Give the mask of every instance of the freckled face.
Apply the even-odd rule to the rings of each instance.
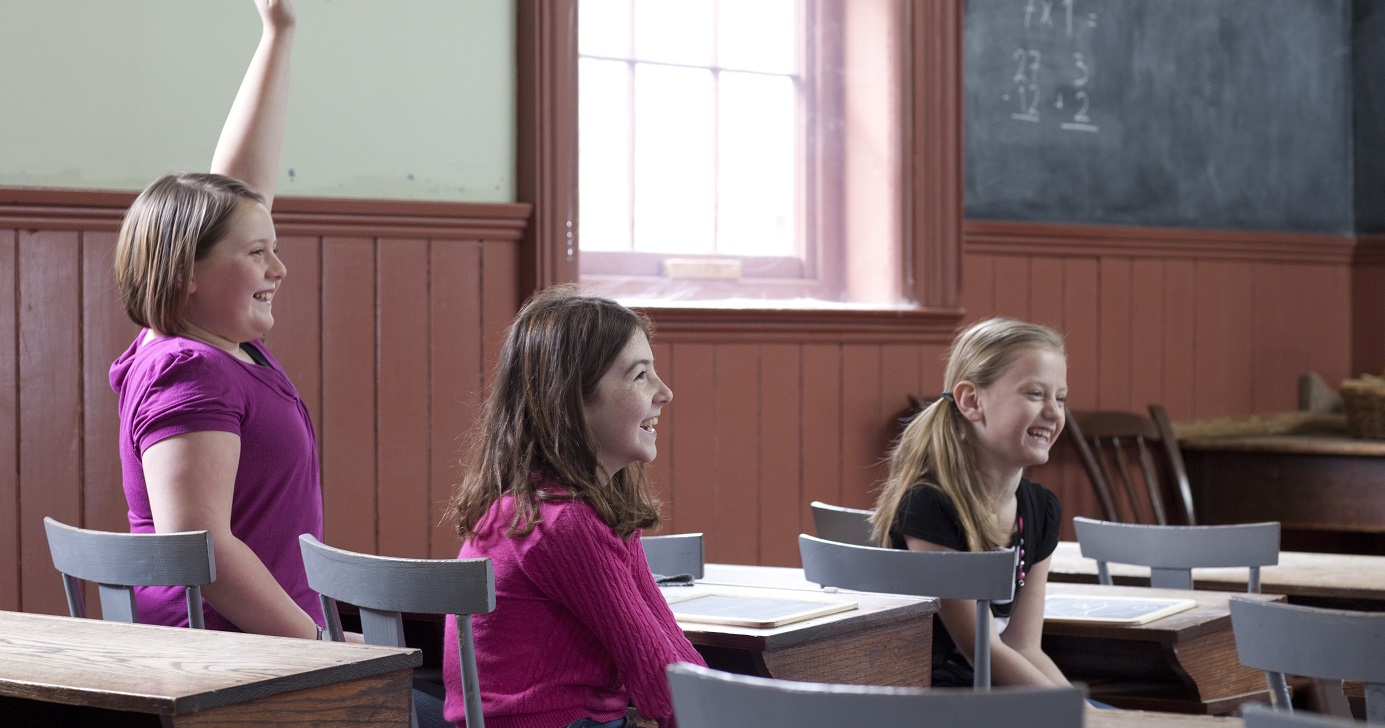
[[[260,338],[273,327],[272,301],[287,271],[277,256],[276,232],[269,213],[261,203],[242,199],[229,233],[213,245],[204,257],[194,263],[186,316],[187,322],[216,337],[234,345]]]
[[[650,463],[657,455],[655,429],[661,409],[672,400],[672,392],[655,373],[653,357],[646,335],[641,331],[636,331],[599,381],[594,399],[583,404],[585,418],[598,444],[598,460],[608,476],[636,462]]]
[[[1065,425],[1064,405],[1067,393],[1066,360],[1062,354],[1048,347],[1034,347],[1024,351],[1009,364],[1000,378],[977,393],[981,416],[973,422],[975,431],[984,450],[996,466],[1006,468],[1022,468],[1047,462],[1050,448]]]

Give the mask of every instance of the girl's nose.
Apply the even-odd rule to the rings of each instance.
[[[287,268],[283,261],[278,257],[277,253],[271,252],[271,264],[267,272],[270,278],[279,279],[286,277],[287,273]]]

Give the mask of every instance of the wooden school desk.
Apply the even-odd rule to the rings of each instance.
[[[1279,564],[1261,568],[1261,591],[1285,595],[1291,603],[1328,607],[1385,612],[1385,556],[1285,551],[1280,554]],[[1078,542],[1066,541],[1060,543],[1050,562],[1050,582],[1097,583],[1097,569],[1095,560],[1082,557]],[[1244,593],[1247,587],[1247,568],[1194,569],[1195,588]],[[1113,581],[1118,585],[1148,586],[1148,568],[1114,563],[1109,565]]]
[[[1088,682],[1093,698],[1121,708],[1187,713],[1226,714],[1248,701],[1267,702],[1269,698],[1264,672],[1242,666],[1236,651],[1229,609],[1229,598],[1238,596],[1269,601],[1282,601],[1282,595],[1158,589],[1049,582],[1048,593],[1061,595],[1160,597],[1194,599],[1196,607],[1141,625],[1045,622],[1043,648],[1070,680]]]
[[[1066,676],[1091,683],[1094,697],[1119,707],[1201,714],[1222,714],[1236,709],[1242,701],[1268,701],[1268,692],[1263,673],[1241,666],[1235,650],[1228,603],[1232,593],[1101,586],[1096,584],[1062,584],[1049,582],[1049,593],[1190,598],[1197,602],[1196,608],[1142,625],[1046,623],[1044,648]],[[804,578],[802,569],[790,568],[707,564],[705,582],[820,589]],[[1281,595],[1254,595],[1264,600],[1282,600]]]
[[[0,711],[6,726],[98,725],[113,726],[281,726],[410,725],[411,669],[422,662],[418,650],[324,642],[0,611]]]
[[[737,572],[771,567],[728,567],[708,564],[705,578],[692,586],[669,586],[661,588],[671,599],[709,593],[794,600],[836,600],[856,602],[858,608],[777,627],[757,628],[680,621],[680,628],[712,667],[731,672],[802,681],[865,685],[928,686],[931,681],[932,618],[937,609],[937,599],[865,593],[830,595],[802,579],[802,570],[797,570],[799,583],[776,584],[756,577],[757,571]],[[758,572],[760,576],[784,576],[778,571]]]
[[[1244,728],[1243,718],[1235,717],[1198,715],[1122,710],[1113,710],[1088,708],[1084,717],[1084,728]]]
[[[1288,550],[1376,553],[1385,542],[1385,441],[1355,439],[1342,434],[1282,435],[1186,438],[1179,441],[1193,493],[1195,508],[1201,523],[1216,524],[1279,520],[1283,529],[1283,547]]]

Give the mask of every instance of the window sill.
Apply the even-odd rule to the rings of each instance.
[[[954,336],[965,312],[957,308],[847,309],[839,308],[740,308],[643,306],[638,308],[654,321],[656,342],[762,343],[949,343]]]

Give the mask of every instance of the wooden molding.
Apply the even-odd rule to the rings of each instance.
[[[1355,251],[1354,265],[1385,266],[1385,233],[1358,236]]]
[[[641,310],[654,321],[657,341],[683,343],[879,343],[948,344],[954,336],[964,313],[959,309],[746,309],[649,307]]]
[[[962,224],[966,251],[1002,255],[1105,256],[1161,258],[1225,259],[1255,261],[1298,262],[1348,265],[1355,255],[1359,258],[1357,237],[1350,235],[1341,235],[1263,231],[1186,229],[968,220]]]
[[[368,235],[374,237],[480,239],[499,241],[518,241],[524,236],[533,206],[522,203],[476,203],[330,198],[279,197],[275,199],[274,219],[279,234],[338,235]],[[20,229],[91,230],[116,231],[136,192],[123,191],[79,190],[44,188],[0,187],[0,227]]]

